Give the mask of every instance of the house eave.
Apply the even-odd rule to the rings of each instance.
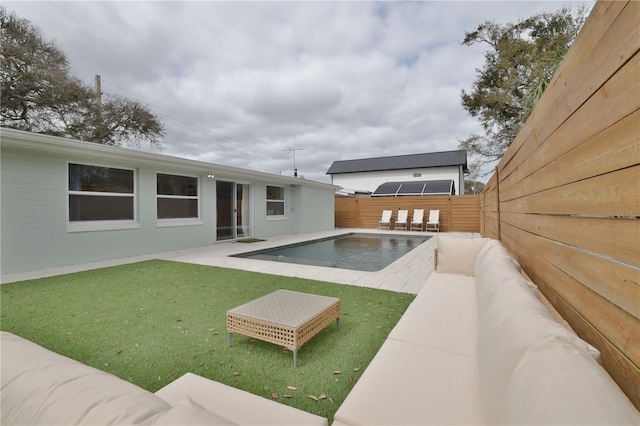
[[[86,158],[96,161],[117,161],[121,163],[150,166],[160,169],[174,169],[187,170],[192,172],[212,174],[216,176],[224,176],[250,180],[265,180],[271,182],[292,185],[302,185],[327,189],[336,190],[339,186],[303,179],[256,171],[167,155],[128,148],[108,146],[94,143],[41,134],[6,128],[2,127],[0,131],[0,145],[4,148],[9,148],[53,153],[70,156],[77,158]]]

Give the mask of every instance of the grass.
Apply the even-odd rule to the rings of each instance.
[[[166,261],[154,260],[139,263],[15,283],[0,285],[1,320],[0,328],[33,341],[51,350],[115,375],[154,392],[186,373],[191,372],[267,398],[277,397],[277,401],[328,418],[331,424],[334,414],[415,296],[407,294],[317,281]],[[281,288],[341,298],[340,331],[332,323],[298,350],[298,368],[293,368],[292,352],[272,344],[234,334],[232,347],[227,347],[226,310]]]

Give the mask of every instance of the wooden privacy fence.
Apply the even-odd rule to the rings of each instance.
[[[604,2],[596,3],[590,16],[531,116],[500,162],[486,186],[480,202],[482,214],[480,229],[483,236],[499,239],[519,260],[525,271],[579,335],[601,350],[603,366],[636,406],[640,408],[640,86],[640,1]]]
[[[419,196],[354,198],[340,197],[335,198],[335,227],[340,228],[377,228],[383,210],[392,210],[394,222],[397,217],[397,210],[402,209],[409,210],[409,220],[411,220],[414,209],[424,209],[425,221],[429,217],[429,210],[440,210],[440,232],[452,231],[465,232],[480,232],[480,195],[466,195],[464,196]]]

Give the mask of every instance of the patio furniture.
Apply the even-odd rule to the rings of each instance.
[[[434,231],[439,232],[439,225],[440,227],[439,219],[439,210],[430,210],[429,218],[428,218],[426,226],[426,231],[430,231],[430,230]]]
[[[231,337],[233,332],[282,346],[292,351],[294,367],[297,367],[297,352],[300,347],[334,320],[339,331],[340,307],[340,299],[336,298],[281,289],[228,311],[227,318],[228,346],[231,346]]]
[[[572,331],[532,283],[521,273],[517,262],[498,241],[481,238],[439,238],[436,270],[429,275],[423,287],[401,318],[335,414],[333,426],[356,425],[412,425],[613,424],[640,424],[640,414],[597,361],[599,351],[581,339]]]
[[[424,210],[422,209],[414,209],[414,211],[411,222],[410,226],[410,230],[414,230],[423,231],[424,227]]]
[[[398,213],[398,217],[395,224],[395,230],[407,230],[408,214],[408,210],[399,210]]]
[[[154,394],[128,381],[64,356],[60,355],[19,336],[2,331],[0,335],[0,345],[2,349],[1,397],[0,425],[105,425],[109,424],[130,425],[284,425],[291,426],[306,425],[327,426],[327,419],[281,403],[190,373],[185,374],[163,387]]]
[[[381,218],[379,221],[378,225],[378,229],[388,229],[388,231],[391,227],[391,223],[392,211],[390,210],[383,210]]]

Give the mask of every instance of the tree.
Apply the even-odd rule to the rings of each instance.
[[[473,134],[460,141],[460,147],[467,150],[480,166],[500,159],[523,126],[586,19],[586,8],[578,8],[575,18],[567,7],[553,13],[543,12],[514,24],[501,25],[487,21],[477,27],[475,31],[465,33],[463,44],[469,46],[481,43],[487,44],[490,48],[485,54],[485,66],[476,72],[478,77],[470,91],[461,90],[462,105],[473,117],[477,117],[480,121],[485,133],[481,135]]]
[[[116,146],[123,145],[139,146],[142,141],[161,148],[165,132],[164,127],[154,114],[138,102],[116,95],[106,95],[102,105],[102,120],[98,120],[98,107],[93,89],[71,74],[67,57],[53,42],[45,39],[38,28],[34,27],[28,20],[19,18],[0,5],[0,59],[1,63],[0,80],[0,125],[28,131],[66,137]]]

